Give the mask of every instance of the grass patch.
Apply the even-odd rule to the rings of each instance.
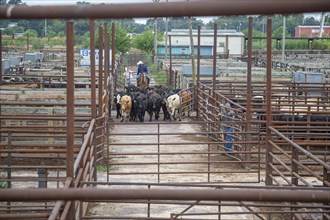
[[[102,172],[106,172],[107,170],[107,166],[105,165],[101,165],[97,166],[97,171]]]
[[[161,85],[167,85],[168,80],[167,77],[166,72],[164,71],[158,71],[160,72],[156,72],[151,75],[154,77],[154,78],[156,82],[156,84]]]

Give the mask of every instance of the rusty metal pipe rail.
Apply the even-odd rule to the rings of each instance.
[[[8,189],[2,189],[0,192],[1,196],[0,201],[41,201],[64,200],[70,200],[91,201],[95,200],[99,201],[106,200],[122,200],[131,199],[135,200],[139,199],[154,200],[197,200],[248,201],[262,201],[285,202],[301,202],[308,203],[312,202],[321,203],[330,203],[330,191],[308,190],[268,190],[260,189],[238,190],[227,189],[221,190],[217,189],[201,190],[196,189],[186,190],[179,190],[171,189],[167,190],[147,189],[77,189]]]
[[[21,102],[8,101],[4,102],[0,102],[0,105],[3,106],[33,106],[31,107],[38,106],[45,106],[50,107],[57,106],[61,106],[65,107],[66,105],[66,103],[56,102],[57,103],[51,102]],[[75,106],[80,107],[85,107],[85,106],[89,107],[92,105],[89,103],[83,103],[75,102]]]
[[[87,147],[90,143],[90,139],[92,139],[94,135],[93,132],[92,134],[95,124],[96,120],[94,119],[92,119],[85,138],[84,141],[81,146],[80,150],[74,163],[74,173],[76,173],[80,163],[83,158],[85,151]]]
[[[281,190],[285,189],[292,190],[313,190],[311,191],[317,190],[324,191],[322,190],[328,191],[329,189],[330,188],[321,186],[316,188],[312,188],[303,186],[297,186],[293,187],[289,186],[280,186],[282,187],[271,185],[267,186],[265,185],[261,186],[251,185],[232,185],[215,183],[213,184],[207,183],[209,184],[201,184],[179,183],[166,183],[144,182],[105,182],[97,181],[89,182],[85,181],[87,182],[80,182],[83,184],[88,184],[96,186],[97,185],[121,186],[140,186],[151,187],[155,186],[160,187],[172,187],[170,188],[179,187],[200,188],[206,188],[229,189],[264,189],[268,190],[277,189]]]
[[[217,152],[206,151],[196,152],[188,152],[184,151],[186,152],[171,152],[153,153],[111,153],[111,156],[115,156],[132,155],[137,155],[135,156],[142,155],[149,155],[147,156],[154,155],[173,155],[177,154],[184,155],[200,155],[205,154],[216,155],[220,153],[221,153],[221,151]],[[237,152],[233,151],[235,152],[230,152],[230,154],[244,153],[245,154],[258,154],[258,152],[245,151],[241,151]],[[256,162],[258,161],[253,161]],[[323,153],[322,155],[324,155]],[[233,162],[232,160],[231,162]]]
[[[66,134],[66,130],[35,130],[37,129],[31,130],[25,130],[24,126],[21,126],[21,129],[13,129],[8,128],[2,129],[1,128],[0,133],[7,133],[11,132],[13,138],[16,137],[36,137],[34,136],[30,136],[30,134],[53,134],[53,136],[48,136],[51,137],[57,137],[62,134]],[[77,134],[75,135],[80,135],[86,133],[86,131],[84,130],[78,130],[74,132]],[[43,136],[40,137],[48,137],[43,135]],[[19,134],[20,135],[15,135],[15,134]],[[22,135],[22,134],[26,134],[27,135]]]
[[[50,215],[49,214],[48,220],[55,220],[59,214],[60,211],[62,206],[64,203],[64,202],[60,200],[58,201],[57,201]],[[71,177],[67,177],[63,188],[66,189],[68,189],[70,186],[72,182],[72,178]]]
[[[13,142],[12,141],[11,146],[16,147],[28,148],[31,147],[38,147],[42,148],[45,147],[62,148],[66,148],[66,145],[64,144],[57,144],[43,143],[45,144],[39,143],[17,143]],[[75,146],[75,148],[79,148],[81,146],[77,144],[73,146]],[[7,144],[1,144],[0,147],[7,146]]]
[[[38,218],[43,219],[48,218],[49,214],[47,213],[37,213],[33,214],[26,213],[22,214],[0,214],[0,219],[16,219],[14,220],[19,219],[40,219]]]
[[[143,143],[144,146],[157,145],[191,145],[206,144],[204,145],[213,144],[222,144],[226,142],[224,141],[212,141],[208,142],[186,142],[182,143],[174,142],[157,142],[147,143]],[[125,143],[112,143],[109,145],[122,146],[138,146],[142,144],[140,143],[132,143],[129,142]],[[230,143],[237,144],[259,144],[259,141],[233,141]]]
[[[176,2],[166,3],[160,2],[156,4],[151,3],[131,4],[113,4],[91,5],[59,6],[32,6],[28,7],[20,6],[16,6],[0,7],[0,18],[5,19],[27,19],[74,18],[76,19],[81,18],[134,18],[157,17],[171,17],[194,16],[207,16],[230,15],[263,14],[261,15],[272,14],[285,14],[330,11],[329,1],[325,0],[315,0],[312,2],[308,0],[285,1],[271,0],[260,1],[256,0],[247,1],[237,0],[223,0],[221,1],[209,1],[205,5],[205,1],[183,2]]]
[[[23,165],[17,166],[16,165],[10,166],[1,166],[0,164],[0,169],[13,169],[11,170],[18,169],[39,169],[40,167],[40,165],[36,166]],[[67,167],[63,166],[56,166],[44,165],[41,167],[49,170],[61,169],[65,169]]]
[[[291,156],[285,152],[278,146],[272,142],[270,142],[273,147],[278,150],[283,154],[295,164],[314,177],[321,181],[328,186],[330,186],[330,183],[322,178],[321,175],[318,174],[310,169],[302,163],[295,159]],[[291,167],[287,166],[282,160],[273,153],[271,153],[271,156],[275,159],[284,167],[290,172],[292,172]],[[296,173],[294,173],[295,176],[302,181],[304,180]],[[278,172],[280,175],[283,173],[278,171]],[[318,165],[320,165],[319,163]]]
[[[267,128],[269,129],[277,135],[281,137],[283,139],[289,143],[295,148],[299,151],[301,152],[309,158],[320,164],[322,166],[329,171],[330,171],[330,165],[321,160],[317,157],[312,154],[291,140],[289,139],[281,133],[277,131],[277,130],[270,126],[270,127]]]
[[[119,202],[115,200],[109,200],[103,202],[114,203],[120,203],[125,204],[123,203],[140,204],[144,203],[157,204],[178,205],[191,205],[191,202],[179,201],[171,201],[151,200],[153,201],[147,200],[149,201],[143,200],[122,200]],[[284,205],[287,208],[317,208],[323,208],[325,209],[330,208],[330,206],[325,204],[321,205],[321,204],[314,205],[306,203],[296,204],[289,203]],[[239,202],[229,202],[225,201],[225,202],[218,201],[210,202],[205,202],[201,201],[195,206],[239,206]],[[258,204],[254,202],[250,202],[246,204],[244,204],[249,206],[250,207],[262,207],[279,208],[283,208],[283,204],[277,204],[273,203],[271,204],[262,203]],[[95,202],[97,201],[92,201]]]

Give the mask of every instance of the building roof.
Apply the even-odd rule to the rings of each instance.
[[[306,25],[308,26],[301,25],[296,26],[299,28],[320,28],[320,25]],[[323,26],[323,28],[330,28],[330,26]]]
[[[245,36],[244,33],[240,32],[235,31],[237,30],[231,29],[218,29],[217,32],[218,36],[236,36],[243,37]],[[169,33],[168,31],[168,35],[173,36],[188,36],[189,34],[189,29],[172,29]],[[213,36],[214,34],[214,30],[212,29],[202,29],[201,32],[201,36]],[[194,30],[196,29],[192,30],[192,34],[195,36],[197,36],[198,32],[198,30]]]

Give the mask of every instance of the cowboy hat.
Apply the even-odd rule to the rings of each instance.
[[[136,64],[138,65],[145,64],[141,61],[140,61]]]

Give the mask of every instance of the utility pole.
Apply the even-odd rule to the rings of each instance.
[[[282,41],[282,60],[281,60],[283,64],[285,61],[285,47],[286,41],[285,41],[286,25],[286,17],[287,16],[283,15],[283,26]]]
[[[167,49],[168,49],[167,45],[168,31],[168,17],[166,17],[165,26],[165,63],[167,60]],[[168,0],[165,1],[168,3]]]
[[[320,28],[319,37],[321,38],[323,33],[323,29],[325,20],[325,12],[322,12],[320,20]]]
[[[45,19],[45,25],[44,32],[46,38],[47,35],[47,19]]]
[[[196,85],[196,73],[195,62],[194,49],[194,45],[192,29],[192,19],[193,18],[189,17],[189,31],[190,39],[191,53],[192,69],[192,76],[193,84]]]
[[[192,76],[193,84],[196,85],[196,71],[195,62],[194,49],[194,45],[192,29],[192,17],[189,17],[189,34],[190,40],[191,54],[192,70]],[[187,0],[188,3],[189,0]]]
[[[159,18],[155,17],[154,32],[154,64],[157,64],[157,19]],[[155,3],[157,3],[161,0],[151,0]]]

